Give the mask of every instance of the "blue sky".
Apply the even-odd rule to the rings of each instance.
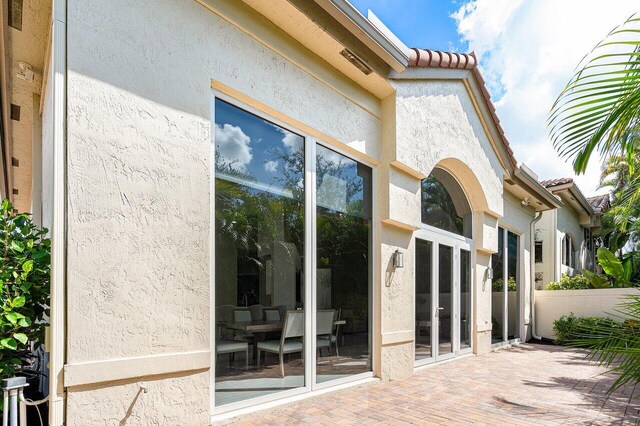
[[[465,52],[469,43],[461,41],[461,37],[458,33],[456,23],[449,15],[458,10],[462,2],[458,0],[349,0],[366,18],[368,9],[372,10],[407,46],[440,50]],[[428,24],[424,23],[428,20]]]
[[[594,158],[584,175],[575,176],[569,160],[560,158],[550,142],[546,123],[549,109],[570,78],[581,59],[614,28],[640,9],[637,0],[416,0],[349,0],[365,17],[369,8],[409,47],[462,52],[475,51],[478,56],[480,68],[508,139],[518,161],[527,165],[542,179],[573,177],[587,196],[602,192],[599,183],[600,172],[598,158]]]

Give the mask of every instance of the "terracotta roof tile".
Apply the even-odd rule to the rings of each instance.
[[[602,210],[606,210],[611,207],[610,197],[609,194],[601,194],[603,195],[599,195],[587,198],[588,203],[594,208]]]
[[[475,52],[464,54],[426,49],[411,48],[408,64],[411,67],[424,67],[437,68],[460,69],[466,69],[471,71],[475,77],[495,126],[502,140],[505,149],[514,168],[516,168],[518,163],[502,128],[490,95],[485,85],[485,81],[477,67],[478,63]]]
[[[540,181],[541,185],[542,185],[546,188],[554,187],[555,186],[562,185],[570,183],[574,183],[572,178],[556,178],[558,179],[553,179]]]

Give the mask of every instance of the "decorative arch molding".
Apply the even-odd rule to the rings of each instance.
[[[462,188],[473,211],[477,212],[481,211],[490,216],[496,218],[502,217],[502,214],[494,211],[490,209],[484,190],[474,172],[470,169],[468,165],[456,158],[449,157],[442,160],[436,164],[435,168],[443,169],[453,176]]]

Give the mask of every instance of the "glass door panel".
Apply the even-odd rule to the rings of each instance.
[[[492,267],[493,271],[492,288],[492,343],[499,343],[504,341],[505,300],[504,265],[504,228],[498,228],[498,252],[492,255]]]
[[[437,346],[438,350],[437,356],[452,354],[454,350],[453,345],[454,311],[454,287],[453,283],[454,277],[454,268],[453,247],[441,244],[440,243],[438,253],[438,303],[435,314],[437,318],[438,330],[437,334],[438,344]]]
[[[305,143],[304,138],[266,120],[216,98],[215,106],[215,165],[215,405],[220,406],[302,387],[305,383],[304,350],[304,313],[303,309],[305,233],[304,224],[305,199],[304,162]]]
[[[415,360],[421,360],[433,357],[432,348],[432,325],[433,317],[432,313],[433,293],[433,242],[416,239],[415,245],[416,253],[415,271],[416,275],[415,290]]]
[[[508,324],[507,339],[512,340],[520,337],[519,332],[519,278],[518,274],[519,266],[519,258],[518,254],[519,238],[517,234],[507,231],[507,308],[508,306],[507,314]]]
[[[316,384],[371,371],[371,311],[370,307],[371,283],[371,247],[372,169],[322,146],[317,144],[316,161],[316,222],[317,244],[316,297]]]
[[[472,295],[471,290],[471,252],[467,250],[461,249],[460,252],[460,313],[459,317],[460,321],[460,351],[471,347],[471,300]]]

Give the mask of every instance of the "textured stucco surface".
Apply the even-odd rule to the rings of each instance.
[[[208,371],[182,374],[173,377],[163,376],[145,377],[130,381],[114,382],[104,385],[69,388],[67,402],[67,426],[106,425],[125,425],[129,426],[140,425],[186,425],[201,426],[210,424],[208,405],[209,397],[208,387],[209,375]],[[147,389],[146,394],[142,387]]]
[[[397,133],[395,154],[397,160],[426,175],[442,160],[453,158],[458,160],[472,170],[480,183],[489,209],[497,214],[502,214],[502,183],[503,169],[475,111],[470,97],[461,81],[393,81],[397,91],[396,111]]]
[[[67,363],[73,363],[206,349],[210,347],[210,153],[212,78],[371,156],[379,155],[380,121],[321,82],[194,1],[180,2],[70,0],[68,6],[68,295]],[[203,414],[209,414],[209,372],[198,374],[167,376],[155,383],[156,388],[138,399],[148,401],[136,414],[139,424],[186,424],[171,419],[194,419],[193,424],[205,424]],[[135,382],[105,384],[95,389],[70,389],[67,418],[75,424],[101,424],[102,419],[120,419],[137,392]],[[176,397],[175,403],[167,404],[167,399]]]

